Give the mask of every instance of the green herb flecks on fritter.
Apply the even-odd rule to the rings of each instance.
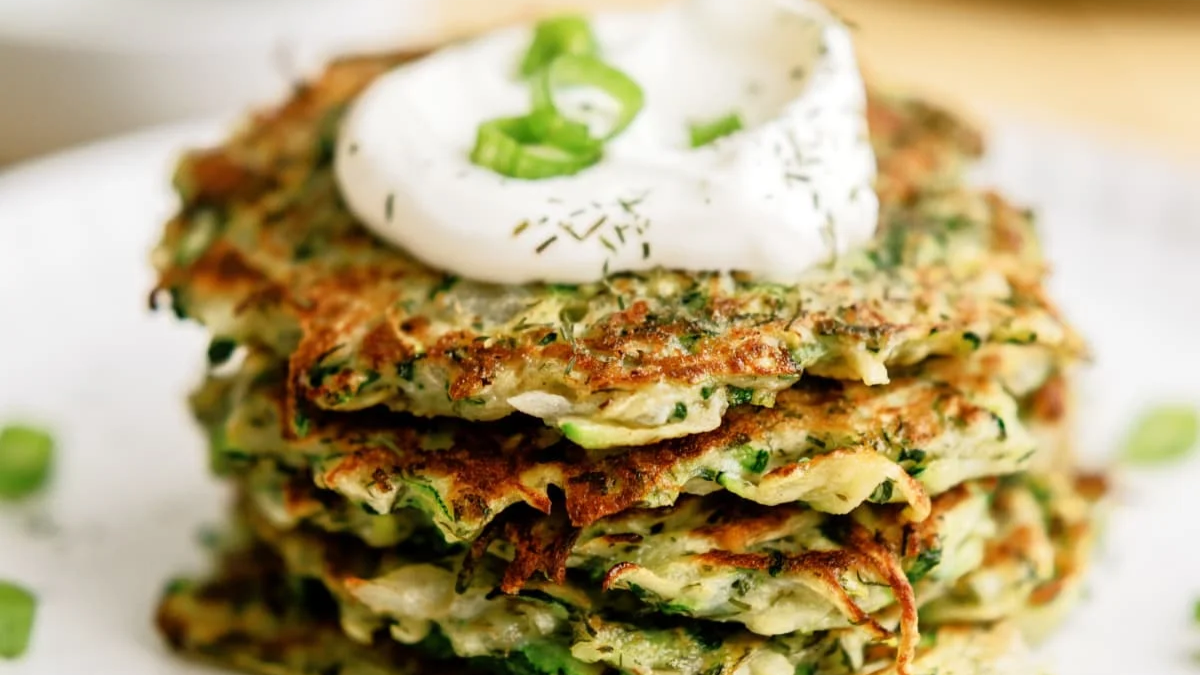
[[[897,507],[863,506],[848,516],[830,516],[796,506],[763,507],[735,503],[719,495],[686,498],[672,508],[627,511],[576,531],[549,518],[511,520],[472,547],[461,574],[486,553],[504,560],[498,587],[509,594],[520,593],[530,580],[574,581],[610,592],[626,591],[657,613],[741,624],[757,634],[807,633],[856,625],[886,636],[882,618],[894,609],[924,607],[924,622],[992,621],[1017,615],[1024,606],[1037,613],[1077,585],[1090,536],[1095,489],[1086,477],[1047,475],[966,484],[935,499],[931,517],[922,523],[905,522]],[[242,488],[257,515],[281,531],[313,525],[331,533],[390,532],[395,538],[367,541],[369,546],[444,555],[463,548],[430,545],[431,529],[419,512],[409,511],[388,516],[370,515],[344,504],[322,505],[316,496],[293,494],[290,513],[272,496]]]
[[[374,239],[349,213],[338,194],[328,151],[344,106],[393,61],[378,59],[338,63],[280,109],[262,114],[222,147],[185,157],[175,178],[185,208],[170,223],[154,257],[162,300],[168,296],[175,313],[200,320],[219,338],[268,347],[289,362],[289,398],[333,410],[356,410],[379,405],[420,415],[494,420],[518,411],[543,419],[586,448],[637,445],[714,429],[729,406],[745,403],[768,406],[804,373],[876,384],[888,381],[889,371],[935,354],[962,354],[990,343],[1044,344],[1065,357],[1079,352],[1077,341],[1042,293],[1045,268],[1029,216],[993,196],[946,187],[940,176],[975,148],[952,126],[924,109],[887,100],[873,103],[884,200],[880,231],[871,245],[786,284],[757,282],[738,274],[663,272],[616,275],[595,284],[493,286],[447,276]],[[289,425],[301,434],[306,420],[289,407]]]
[[[1012,347],[983,351],[970,361],[932,359],[883,386],[809,378],[781,394],[772,409],[743,404],[729,413],[719,430],[650,445],[588,452],[535,421],[516,417],[492,423],[416,419],[379,410],[348,414],[311,413],[303,437],[289,438],[284,419],[286,396],[282,371],[261,355],[253,355],[233,378],[212,377],[192,401],[212,440],[217,465],[243,473],[264,462],[311,475],[311,480],[381,514],[410,506],[424,511],[450,540],[472,540],[505,509],[521,502],[545,513],[551,509],[551,488],[560,489],[572,524],[585,525],[628,508],[671,505],[682,493],[704,493],[723,489],[749,501],[769,505],[801,501],[820,511],[844,514],[865,501],[908,503],[910,518],[921,521],[929,512],[929,498],[969,479],[1020,471],[1034,454],[1035,444],[1019,418],[1017,403],[1008,389],[1017,381],[1040,382],[1050,375],[1038,350]]]
[[[501,660],[448,661],[435,658],[449,655],[445,639],[435,635],[413,648],[381,636],[368,645],[350,640],[339,628],[337,615],[326,594],[310,582],[288,578],[269,549],[253,548],[228,554],[217,577],[204,582],[173,584],[164,596],[157,615],[158,625],[172,648],[201,661],[256,675],[429,675],[490,673],[494,675],[571,675],[616,674],[620,670],[586,665],[571,657],[583,670],[573,667],[559,651],[512,652]],[[1001,624],[990,628],[943,628],[928,632],[914,664],[916,673],[937,672],[952,675],[1031,675],[1037,671],[1024,662],[1028,656],[1015,629]],[[601,652],[610,649],[609,660],[630,653],[631,666],[643,666],[654,645],[633,645],[635,636],[623,630],[599,630],[581,651]],[[851,658],[824,672],[836,675],[895,675],[889,664],[881,673],[873,665],[851,670]],[[746,675],[735,667],[717,672],[727,675]],[[701,645],[709,647],[713,638],[700,633]],[[786,674],[817,672],[803,667]],[[841,648],[831,647],[831,655],[843,655]],[[861,655],[852,661],[862,662],[868,659]],[[640,661],[631,663],[635,652]]]
[[[630,597],[604,597],[573,584],[532,583],[516,596],[493,592],[501,577],[496,559],[482,560],[465,586],[459,582],[458,557],[420,562],[399,553],[357,546],[351,541],[297,532],[283,533],[250,516],[255,532],[282,556],[291,575],[320,580],[338,601],[342,628],[351,638],[367,644],[383,630],[399,643],[419,645],[433,638],[446,641],[452,653],[463,659],[486,659],[518,654],[535,666],[529,673],[592,675],[623,673],[636,675],[705,675],[709,673],[754,673],[764,675],[793,675],[797,669],[811,668],[830,673],[849,673],[847,664],[863,662],[867,645],[882,650],[880,660],[896,659],[896,651],[858,627],[823,634],[764,637],[733,626],[645,614]]]
[[[513,596],[497,593],[504,567],[501,561],[490,556],[476,562],[464,584],[461,555],[431,559],[425,551],[405,548],[375,549],[349,539],[297,530],[282,532],[249,511],[248,518],[257,533],[285,557],[290,573],[320,580],[340,602],[343,628],[354,638],[366,642],[383,630],[402,643],[419,644],[435,634],[448,641],[455,654],[465,658],[529,652],[558,654],[554,668],[565,667],[568,672],[591,673],[587,666],[603,663],[622,671],[636,674],[735,672],[735,664],[755,664],[748,672],[789,673],[814,667],[815,672],[842,672],[867,662],[896,659],[902,672],[915,672],[903,668],[918,645],[916,632],[905,629],[899,642],[890,637],[890,629],[914,608],[888,607],[861,625],[829,631],[762,636],[730,624],[645,612],[643,593],[601,592],[586,576],[570,575],[561,583],[534,581]],[[1021,602],[1007,609],[1015,614],[1038,602],[1032,586],[1020,589]],[[928,627],[946,624],[943,618],[923,622]],[[1004,519],[1006,506],[997,504],[997,518]]]
[[[673,507],[628,511],[579,529],[529,510],[491,530],[473,546],[464,564],[468,569],[486,553],[505,560],[500,590],[517,594],[532,580],[587,579],[590,586],[608,591],[627,591],[656,612],[740,624],[759,634],[808,633],[853,625],[867,626],[881,636],[889,633],[872,616],[887,607],[927,601],[980,565],[986,539],[994,533],[1003,514],[989,514],[991,480],[961,486],[934,499],[932,516],[921,523],[907,522],[898,506],[862,507],[849,516],[831,516],[796,505],[761,507],[724,495],[685,498]],[[376,548],[437,551],[428,541],[431,530],[420,512],[408,511],[387,516],[371,515],[346,504],[322,504],[321,495],[290,492],[284,504],[277,495],[242,486],[256,513],[283,531],[309,525],[331,532],[377,535],[362,541]],[[385,531],[392,539],[378,538]]]
[[[922,621],[931,623],[991,621],[1013,617],[1032,642],[1046,638],[1078,598],[1095,538],[1097,504],[1106,492],[1105,479],[1095,474],[1048,473],[1027,478],[1028,490],[999,490],[996,495],[996,507],[1008,515],[998,522],[998,530],[985,548],[983,565],[958,579],[943,596],[922,609]]]
[[[447,663],[389,639],[369,647],[349,640],[339,628],[336,604],[319,583],[287,576],[274,552],[260,545],[224,553],[217,577],[203,582],[173,581],[166,589],[156,614],[156,625],[171,648],[199,661],[256,675],[442,675],[449,672],[465,675],[482,675],[486,670],[477,670],[461,662]]]

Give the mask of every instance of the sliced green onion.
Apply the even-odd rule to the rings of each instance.
[[[690,124],[691,147],[695,148],[707,145],[718,139],[732,134],[744,128],[740,116],[736,113],[730,113],[717,119],[707,122]]]
[[[0,429],[0,499],[17,499],[25,497],[39,490],[47,481],[51,471],[54,447],[53,438],[46,431],[27,426],[14,425]]]
[[[553,110],[541,109],[528,114],[525,119],[530,137],[544,144],[554,146],[565,150],[583,153],[598,152],[602,149],[603,142],[593,137],[586,124],[563,117]]]
[[[522,61],[520,72],[525,77],[531,76],[551,63],[554,59],[563,54],[592,55],[598,53],[598,46],[595,36],[586,20],[579,16],[562,16],[541,21],[535,26],[534,40]]]
[[[534,112],[543,115],[552,114],[564,118],[554,102],[554,92],[562,88],[582,86],[592,87],[602,90],[621,106],[612,128],[601,140],[608,140],[618,135],[632,122],[644,105],[644,95],[641,87],[624,73],[592,56],[572,54],[562,54],[541,71],[532,86]]]
[[[1140,464],[1152,464],[1180,458],[1195,448],[1200,434],[1200,414],[1195,407],[1180,405],[1170,405],[1157,407],[1145,413],[1136,423],[1128,438],[1123,450],[1123,458],[1128,462]]]
[[[475,146],[470,157],[472,162],[506,176],[523,179],[540,179],[574,174],[596,163],[602,155],[598,145],[591,149],[570,149],[548,144],[535,132],[529,116],[495,119],[484,123],[479,127]]]
[[[30,592],[19,586],[0,580],[0,658],[14,659],[24,655],[30,641],[36,608],[36,599]]]

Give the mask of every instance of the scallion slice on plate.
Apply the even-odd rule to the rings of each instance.
[[[1184,405],[1163,405],[1145,412],[1136,422],[1124,446],[1122,456],[1128,463],[1153,464],[1177,459],[1196,448],[1200,430],[1200,412],[1195,407]]]
[[[27,649],[31,637],[36,609],[36,598],[24,588],[13,583],[0,580],[0,658],[13,659],[22,656]]]
[[[11,425],[0,429],[0,499],[15,500],[29,496],[42,488],[49,478],[53,464],[54,444],[52,436],[44,430],[24,425]]]

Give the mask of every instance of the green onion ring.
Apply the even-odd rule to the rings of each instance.
[[[598,53],[597,41],[587,21],[581,16],[568,15],[549,19],[539,22],[535,28],[534,40],[523,59],[520,69],[521,76],[530,77],[548,65],[557,57],[564,54],[591,55]]]
[[[592,136],[587,124],[564,117],[552,109],[536,109],[526,117],[531,135],[543,143],[570,151],[583,153],[600,151],[604,142]]]
[[[571,149],[549,144],[535,132],[530,116],[493,119],[482,124],[478,129],[476,143],[470,157],[473,163],[509,177],[523,179],[538,179],[572,175],[598,162],[603,154],[598,144],[589,149]]]
[[[551,113],[566,120],[554,103],[554,89],[562,87],[589,86],[601,89],[621,105],[621,109],[613,128],[601,140],[609,140],[621,133],[636,117],[644,105],[644,95],[640,86],[625,74],[593,56],[570,54],[563,54],[554,59],[548,66],[541,70],[532,85],[533,110],[544,115]]]

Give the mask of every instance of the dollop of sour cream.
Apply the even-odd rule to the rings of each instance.
[[[873,236],[879,205],[872,188],[876,163],[867,134],[865,90],[847,28],[819,4],[805,0],[690,0],[654,13],[602,15],[590,18],[604,59],[642,86],[646,104],[631,126],[605,146],[601,162],[574,175],[540,180],[509,179],[468,160],[479,124],[490,119],[527,113],[531,91],[516,71],[533,38],[529,27],[503,30],[445,49],[382,76],[357,99],[340,132],[335,170],[345,202],[372,231],[434,267],[468,278],[499,283],[600,281],[607,273],[665,268],[701,271],[736,271],[784,283]],[[607,102],[602,93],[582,91],[559,101],[564,113],[602,127]],[[700,147],[691,148],[689,127],[732,114],[740,116],[744,129]]]

